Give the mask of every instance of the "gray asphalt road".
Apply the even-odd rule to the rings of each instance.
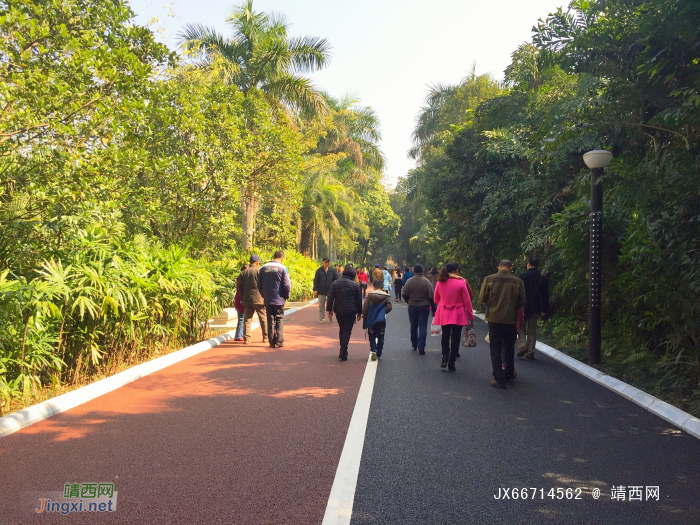
[[[455,374],[440,369],[440,338],[429,336],[427,355],[420,356],[410,348],[406,305],[398,304],[389,315],[385,351],[378,368],[353,511],[352,524],[572,523],[621,524],[700,523],[700,441],[617,395],[539,353],[535,362],[516,359],[517,380],[505,391],[492,388],[488,346],[484,340],[488,327],[477,320],[477,349],[462,348]],[[629,501],[630,486],[642,487],[642,500],[646,499],[646,487],[659,486],[659,501]],[[503,499],[503,488],[514,489],[527,489],[527,499]],[[611,500],[612,487],[625,486],[625,501]],[[594,488],[600,491],[599,499],[593,499]]]

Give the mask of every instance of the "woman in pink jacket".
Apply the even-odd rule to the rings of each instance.
[[[462,328],[470,323],[468,322],[474,319],[470,296],[464,280],[458,273],[458,264],[449,262],[441,271],[434,292],[434,301],[438,305],[433,323],[442,327],[442,357],[441,368],[448,367],[448,371],[456,371],[455,362],[459,350]]]

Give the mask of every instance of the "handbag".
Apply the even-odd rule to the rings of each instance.
[[[470,323],[466,328],[463,333],[462,346],[467,347],[476,347],[477,345],[476,336],[473,324]]]

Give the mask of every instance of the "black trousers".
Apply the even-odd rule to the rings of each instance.
[[[337,321],[339,325],[340,355],[347,355],[349,342],[351,334],[356,318],[356,314],[336,314]]]
[[[278,343],[284,343],[283,330],[284,306],[270,305],[266,305],[266,311],[268,335],[268,340],[271,347],[273,347]]]
[[[398,284],[396,283],[394,284],[395,294],[395,299],[397,300],[401,299],[402,284],[399,280]]]
[[[516,325],[488,322],[489,329],[490,351],[493,371],[493,375],[497,382],[504,383],[513,377],[514,369],[514,350],[517,337]],[[505,359],[505,372],[502,366],[503,362],[503,356]]]
[[[459,347],[461,340],[461,334],[463,326],[452,324],[451,325],[442,325],[442,340],[441,338],[443,360],[447,358],[449,364],[455,364],[457,353],[459,353]]]

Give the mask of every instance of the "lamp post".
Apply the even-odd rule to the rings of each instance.
[[[603,203],[603,188],[600,179],[604,173],[604,169],[612,159],[612,153],[605,150],[593,150],[583,155],[584,162],[591,170],[591,210],[589,222],[590,232],[589,277],[589,320],[588,324],[589,338],[588,348],[589,352],[589,360],[591,364],[599,364],[601,360],[601,299],[602,277],[602,225]]]

